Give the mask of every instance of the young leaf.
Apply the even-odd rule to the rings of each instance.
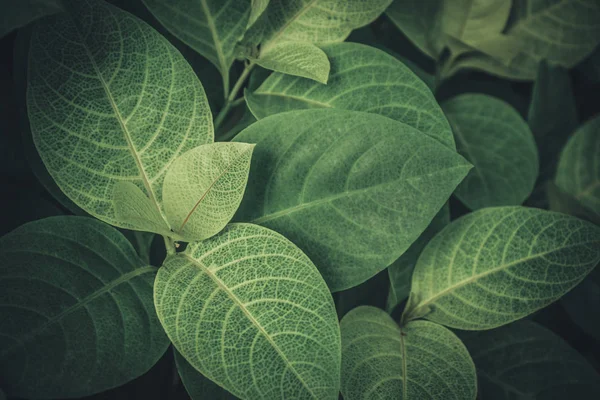
[[[238,398],[234,396],[221,387],[204,376],[197,370],[174,348],[174,355],[177,368],[179,374],[186,390],[192,400],[237,400]]]
[[[68,1],[70,11],[41,20],[34,28],[31,41],[27,103],[34,141],[48,170],[63,192],[80,207],[101,220],[123,228],[143,230],[135,221],[122,220],[117,217],[112,196],[117,182],[126,182],[144,189],[144,194],[162,216],[161,195],[165,172],[174,159],[187,150],[213,141],[212,118],[203,89],[195,74],[177,50],[165,39],[141,20],[100,0]]]
[[[330,78],[326,87],[310,80],[274,73],[255,91],[251,95],[246,97],[249,107],[258,120],[273,114],[296,109],[317,108],[335,108],[370,112],[380,114],[412,126],[454,149],[454,140],[448,123],[429,88],[408,68],[392,56],[379,49],[355,43],[341,43],[321,46],[331,63]]]
[[[534,322],[523,320],[497,329],[480,332],[470,332],[460,335],[472,356],[476,366],[479,380],[479,394],[482,399],[521,399],[560,400],[568,398],[583,399],[600,398],[600,376],[587,361],[561,338],[552,332]]]
[[[323,43],[340,42],[346,39],[352,30],[368,24],[374,20],[385,10],[392,0],[290,0],[272,0],[259,21],[253,28],[262,30],[263,38],[263,44],[262,51],[266,51],[276,43],[286,41],[316,43]]]
[[[556,176],[556,184],[559,188],[575,197],[584,206],[599,216],[600,214],[600,115],[586,123],[576,131],[565,147],[561,154]]]
[[[228,92],[229,70],[235,58],[236,44],[242,39],[248,23],[252,8],[252,0],[177,0],[173,1],[153,0],[142,0],[154,16],[175,36],[212,62],[220,72],[225,83],[225,91]]]
[[[266,228],[249,224],[231,224],[221,233],[205,241],[189,244],[185,252],[169,256],[158,273],[154,290],[157,313],[171,341],[192,366],[214,382],[242,399],[293,399],[297,398],[338,399],[340,372],[340,335],[334,304],[328,289],[315,266],[299,249],[284,237]]]
[[[518,207],[486,208],[467,215],[453,222],[443,230],[426,246],[419,259],[413,275],[411,295],[405,313],[407,320],[420,317],[458,329],[477,330],[494,328],[524,317],[556,300],[577,285],[593,268],[600,260],[600,228],[590,223],[562,214],[532,208]]]
[[[5,389],[10,396],[45,399],[88,396],[123,384],[145,373],[165,352],[169,343],[157,319],[152,300],[152,289],[156,268],[144,265],[129,242],[115,229],[90,217],[49,217],[23,225],[0,239],[0,321],[0,372]]]
[[[395,25],[399,29],[407,36],[414,45],[418,47],[421,51],[435,60],[438,60],[444,46],[443,38],[441,34],[441,11],[444,0],[430,0],[426,1],[418,0],[394,0],[390,6],[386,9],[386,14]]]
[[[30,0],[24,1],[0,0],[0,7],[3,11],[0,14],[0,38],[1,38],[15,29],[20,28],[36,20],[45,16],[54,14],[62,11],[61,0]]]
[[[137,230],[149,232],[154,232],[162,235],[173,236],[169,226],[163,218],[159,210],[150,198],[137,186],[131,182],[123,181],[118,181],[114,184],[113,201],[113,205],[115,218],[119,221],[127,222]],[[179,236],[178,239],[183,239]]]
[[[420,254],[429,241],[450,222],[450,210],[447,202],[434,218],[426,229],[401,257],[392,263],[388,268],[388,272],[390,285],[386,308],[389,313],[398,305],[408,297],[410,293],[410,287],[412,274]]]
[[[486,207],[508,205],[519,205],[529,196],[534,187],[538,173],[538,155],[535,140],[527,124],[515,109],[503,101],[487,95],[479,94],[462,94],[443,103],[442,107],[452,127],[457,145],[457,150],[475,167],[456,190],[455,194],[465,205],[474,210]]]
[[[376,114],[333,109],[293,111],[270,116],[248,127],[236,137],[235,141],[258,143],[253,157],[248,188],[236,219],[263,225],[282,233],[305,251],[318,267],[333,292],[358,285],[389,265],[407,250],[427,226],[471,167],[460,155],[412,127]]]
[[[467,350],[460,340],[447,328],[427,321],[417,321],[409,323],[401,329],[383,310],[368,306],[362,306],[351,311],[341,320],[342,350],[342,381],[341,390],[345,400],[365,399],[396,400],[436,400],[441,399],[474,400],[477,392],[477,380],[475,368]]]
[[[232,218],[242,199],[248,178],[252,153],[255,145],[243,143],[215,143],[198,147],[183,154],[170,166],[165,178],[163,189],[163,198],[165,210],[168,220],[176,235],[182,237],[186,241],[204,240],[220,232]]]
[[[330,63],[325,52],[313,44],[309,43],[291,42],[284,42],[275,45],[261,55],[259,59],[255,60],[255,63],[267,69],[290,75],[311,79],[323,84],[327,84],[330,68]]]

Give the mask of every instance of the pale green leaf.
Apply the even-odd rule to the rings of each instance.
[[[538,174],[538,155],[535,140],[527,124],[516,110],[502,100],[483,94],[466,93],[443,102],[442,107],[452,127],[457,145],[458,152],[474,165],[473,169],[457,189],[455,194],[465,205],[474,210],[486,207],[506,205],[519,205],[532,193]]]
[[[142,0],[156,18],[175,36],[212,62],[222,74],[224,80],[228,82],[229,70],[235,58],[236,45],[243,37],[251,14],[252,0]]]
[[[149,232],[154,232],[163,235],[171,236],[171,230],[166,222],[163,218],[159,209],[153,201],[137,186],[131,182],[125,181],[118,181],[114,184],[113,201],[113,207],[116,220],[129,224],[137,230]]]
[[[585,207],[592,211],[600,217],[600,115],[587,122],[576,131],[563,150],[561,154],[555,181],[558,187],[571,195]]]
[[[318,108],[335,108],[370,112],[383,115],[412,126],[438,140],[449,147],[454,148],[454,142],[449,124],[429,88],[407,67],[392,56],[379,49],[355,43],[341,43],[322,46],[331,63],[330,77],[327,86],[322,85],[310,80],[274,73],[255,91],[247,98],[249,107],[258,119],[274,114],[295,109]]]
[[[263,13],[269,4],[271,0],[251,0],[251,11],[248,22],[247,27],[251,27],[258,19]]]
[[[283,42],[270,47],[267,51],[261,54],[260,58],[253,61],[257,64],[267,69],[286,74],[311,79],[323,84],[327,83],[330,70],[330,63],[326,53],[318,47],[311,43],[291,42]]]
[[[187,392],[192,400],[236,400],[237,398],[215,383],[205,377],[197,370],[174,348],[174,353],[175,361],[179,375]]]
[[[476,366],[479,380],[479,395],[482,400],[494,399],[498,400],[529,399],[533,400],[596,399],[600,397],[600,376],[581,354],[572,348],[560,337],[543,327],[533,322],[524,320],[497,329],[480,332],[470,332],[464,335],[460,335],[472,356]]]
[[[188,362],[205,376],[242,399],[338,399],[340,373],[340,336],[336,313],[331,295],[319,272],[307,256],[291,242],[279,234],[263,227],[249,224],[230,224],[221,233],[203,242],[190,243],[185,252],[168,257],[158,273],[154,290],[157,313],[171,341]]]
[[[368,24],[374,20],[385,10],[393,0],[271,0],[261,19],[253,27],[257,29],[262,29],[263,35],[263,44],[262,51],[266,51],[271,46],[278,42],[286,41],[316,43],[323,43],[340,42],[346,39],[352,30]]]
[[[410,293],[412,274],[420,254],[429,241],[450,222],[450,209],[447,202],[434,218],[426,229],[401,257],[392,263],[388,268],[388,272],[390,284],[386,307],[387,311],[391,313],[393,309],[408,297]]]
[[[342,346],[342,379],[341,390],[345,400],[369,400],[373,399],[386,400],[474,400],[477,392],[477,380],[475,367],[467,350],[460,340],[447,328],[427,321],[417,321],[409,323],[401,329],[384,311],[373,307],[363,306],[350,311],[341,321]]]
[[[473,330],[488,329],[500,326],[524,317],[556,300],[577,285],[593,268],[600,260],[600,228],[588,222],[562,214],[538,209],[515,206],[509,207],[486,208],[469,214],[453,222],[443,230],[429,243],[421,254],[413,275],[411,296],[405,313],[408,320],[420,317],[455,328]]]
[[[1,38],[15,29],[20,28],[34,21],[39,18],[57,13],[62,11],[61,0],[22,0],[18,1],[12,0],[0,0],[0,8],[2,11],[0,14],[0,38]]]
[[[427,226],[471,167],[460,155],[426,135],[407,125],[375,114],[334,109],[295,111],[273,115],[257,122],[240,133],[234,140],[258,144],[254,152],[248,187],[236,219],[263,225],[282,233],[302,249],[316,264],[333,292],[358,285],[389,265],[407,250]]]
[[[183,154],[171,165],[166,175],[163,190],[164,205],[168,220],[177,236],[182,237],[186,241],[204,240],[220,232],[231,219],[239,206],[247,183],[252,153],[254,145],[243,143],[215,143],[197,147]]]
[[[161,202],[163,178],[168,167],[182,152],[213,140],[212,118],[202,86],[187,62],[169,42],[141,20],[100,0],[70,1],[70,13],[52,16],[41,21],[34,28],[31,45],[27,102],[34,142],[49,172],[63,192],[80,207],[101,220],[123,228],[143,230],[135,221],[120,220],[117,216],[112,197],[115,185],[121,181],[137,186],[164,218]]]
[[[410,41],[424,53],[437,61],[444,47],[443,38],[441,34],[441,13],[443,0],[394,0],[385,13],[395,25],[408,37]]]
[[[49,217],[23,225],[0,239],[0,321],[0,373],[6,391],[10,396],[45,399],[86,396],[121,385],[141,375],[154,365],[167,349],[169,343],[157,319],[153,304],[152,287],[157,268],[144,265],[127,239],[112,227],[90,217]]]

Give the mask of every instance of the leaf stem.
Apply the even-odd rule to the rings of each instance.
[[[242,73],[235,84],[228,96],[223,107],[220,111],[215,119],[214,123],[214,127],[215,131],[221,126],[225,118],[233,106],[236,105],[236,98],[240,90],[244,84],[255,65],[252,61],[245,66],[245,67]]]
[[[166,251],[168,256],[176,254],[176,248],[175,243],[170,237],[164,236],[163,237],[165,244]]]

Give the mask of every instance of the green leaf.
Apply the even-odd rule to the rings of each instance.
[[[175,36],[212,62],[217,68],[226,82],[224,91],[228,92],[229,70],[235,58],[236,44],[242,39],[250,18],[252,7],[252,0],[177,0],[173,1],[153,0],[142,0],[154,16]]]
[[[467,350],[460,340],[449,330],[439,325],[425,321],[411,322],[401,329],[384,311],[373,307],[363,306],[350,311],[341,321],[342,346],[342,385],[341,390],[345,400],[363,399],[398,400],[436,400],[441,399],[474,400],[477,392],[477,381],[475,367]]]
[[[152,289],[156,268],[144,265],[127,239],[112,227],[91,218],[62,216],[48,218],[23,225],[0,239],[0,321],[0,373],[7,392],[10,396],[45,399],[86,396],[121,385],[141,375],[154,365],[167,349],[169,343],[157,319],[153,304]]]
[[[600,229],[591,223],[566,215],[532,208],[518,207],[487,208],[469,214],[453,222],[443,230],[426,246],[419,259],[413,275],[411,294],[405,315],[408,320],[421,317],[457,329],[477,330],[494,328],[524,317],[556,300],[577,285],[600,260]]]
[[[388,272],[390,284],[386,308],[389,313],[398,305],[408,297],[410,293],[411,283],[411,277],[420,254],[429,241],[450,222],[450,209],[447,202],[434,218],[425,230],[403,255],[391,264],[388,268]]]
[[[254,145],[243,143],[215,143],[197,147],[183,154],[171,165],[166,175],[163,190],[164,205],[168,220],[177,235],[188,241],[204,240],[220,232],[231,219],[239,206],[246,186]]]
[[[476,366],[479,380],[479,394],[482,399],[519,399],[560,400],[568,398],[581,399],[594,399],[600,397],[600,376],[587,361],[561,338],[552,332],[534,322],[523,320],[497,329],[479,332],[471,332],[460,335],[472,356]]]
[[[112,197],[115,185],[120,182],[136,186],[161,216],[161,225],[164,219],[161,201],[163,179],[168,166],[184,151],[213,141],[212,118],[202,86],[185,60],[169,42],[141,20],[102,1],[70,1],[70,12],[46,18],[35,26],[31,42],[27,102],[34,142],[48,170],[62,191],[81,208],[103,221],[123,228],[145,230],[135,221],[122,220],[117,216]]]
[[[237,400],[238,398],[234,396],[221,387],[204,376],[197,370],[176,350],[174,350],[174,355],[177,368],[179,374],[186,390],[192,400]]]
[[[2,13],[0,13],[0,39],[15,29],[20,28],[36,20],[45,16],[54,14],[62,11],[61,0],[26,0],[22,1],[6,0],[0,0],[0,9],[2,9]]]
[[[358,285],[388,266],[408,249],[430,222],[471,167],[462,157],[437,141],[409,126],[379,115],[335,109],[294,111],[275,115],[259,121],[247,128],[236,137],[235,141],[257,143],[253,157],[248,187],[236,219],[266,226],[283,234],[301,248],[314,261],[333,292]]]
[[[583,205],[572,193],[568,193],[562,190],[553,182],[549,180],[544,187],[548,201],[548,206],[551,211],[554,211],[572,215],[579,218],[595,223],[596,225],[600,225],[600,215],[597,214]]]
[[[527,124],[515,109],[503,101],[487,95],[470,93],[457,96],[443,103],[442,107],[452,127],[457,145],[458,152],[474,165],[474,168],[456,190],[455,194],[465,205],[474,210],[486,207],[508,205],[519,205],[532,193],[538,174],[538,155],[535,140]]]
[[[597,316],[597,311],[600,306],[600,268],[597,266],[584,281],[577,287],[562,298],[561,303],[571,318],[584,332],[600,341],[600,320]]]
[[[261,51],[265,51],[278,42],[290,41],[295,42],[322,43],[343,42],[352,30],[368,24],[374,20],[385,10],[392,0],[290,0],[272,0],[259,21],[253,28],[262,30],[263,36],[263,45]]]
[[[254,60],[255,63],[267,69],[290,75],[311,79],[323,84],[327,83],[330,70],[330,64],[326,53],[316,46],[310,43],[290,42],[284,42],[275,45],[262,54],[259,59]]]
[[[132,231],[124,230],[123,232],[124,236],[128,239],[136,251],[136,252],[140,258],[145,264],[150,265],[151,249],[155,236],[155,234],[147,232],[136,231]]]
[[[454,149],[454,142],[450,127],[431,91],[411,70],[392,56],[378,49],[354,43],[341,43],[322,46],[331,63],[330,76],[327,87],[310,80],[274,73],[255,91],[251,95],[246,97],[249,107],[258,120],[270,115],[295,109],[318,108],[335,108],[370,112],[380,114],[412,126]]]
[[[437,61],[444,47],[443,39],[441,32],[441,13],[443,0],[394,0],[385,13],[390,19],[409,39],[414,44],[424,53]]]
[[[251,3],[251,11],[247,26],[248,28],[252,26],[258,19],[263,13],[266,9],[270,2],[270,0],[252,0]]]
[[[561,153],[555,181],[559,188],[575,197],[582,205],[600,216],[600,116],[587,122],[576,131],[567,144]]]
[[[308,257],[287,239],[272,230],[250,224],[230,224],[223,232],[203,242],[190,243],[185,252],[169,256],[158,273],[154,290],[157,313],[171,341],[192,366],[214,382],[242,399],[293,399],[298,398],[337,399],[339,390],[340,368],[340,333],[333,301],[325,283]]]

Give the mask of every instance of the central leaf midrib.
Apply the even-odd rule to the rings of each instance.
[[[223,51],[222,51],[220,39],[209,8],[205,0],[200,0],[201,6],[206,16],[207,23],[215,44],[215,50],[219,61],[221,74],[224,75],[228,73],[228,68]]]
[[[233,301],[244,314],[251,324],[257,328],[262,335],[269,343],[296,377],[302,385],[314,399],[318,399],[311,389],[306,383],[287,358],[286,356],[280,348],[274,341],[268,333],[244,305],[240,300],[228,287],[222,280],[200,261],[196,260],[185,253],[181,253],[191,264],[197,266]]]

